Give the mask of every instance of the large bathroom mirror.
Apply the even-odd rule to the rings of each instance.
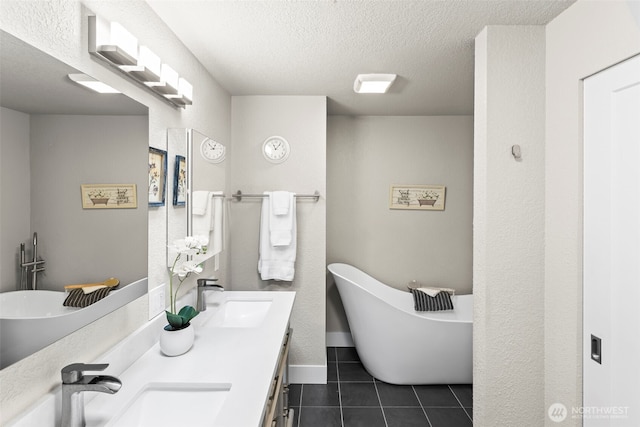
[[[171,243],[186,236],[204,235],[209,245],[213,248],[215,239],[221,235],[222,229],[216,230],[216,222],[220,228],[221,212],[215,212],[215,205],[220,209],[221,203],[216,204],[215,200],[224,197],[222,193],[224,179],[224,175],[210,179],[213,173],[212,168],[216,168],[224,174],[223,165],[225,148],[221,143],[195,129],[169,129],[167,133],[169,192],[169,199],[173,202],[167,213],[167,242]],[[168,247],[167,254],[167,266],[171,266],[175,260],[176,254]],[[196,259],[204,261],[212,257],[216,251],[209,251],[200,255]],[[203,203],[203,194],[208,194],[208,207],[204,208],[199,205]],[[215,159],[204,159],[203,153],[215,152]],[[215,246],[219,248],[222,243],[218,240]],[[194,212],[194,203],[196,208]]]
[[[148,161],[149,131],[148,108],[122,94],[99,94],[76,84],[67,76],[78,71],[3,31],[0,31],[0,163],[0,210],[1,239],[0,254],[0,292],[18,291],[21,282],[20,245],[25,244],[26,260],[32,260],[34,242],[33,235],[37,232],[37,258],[44,260],[43,271],[37,273],[37,289],[62,291],[67,284],[98,283],[115,276],[121,283],[115,292],[130,296],[119,302],[119,307],[146,293],[146,283],[148,259]],[[125,184],[136,188],[137,197],[125,208],[86,209],[82,204],[81,189],[82,184]],[[78,321],[73,330],[85,325]],[[137,292],[123,291],[135,288]]]

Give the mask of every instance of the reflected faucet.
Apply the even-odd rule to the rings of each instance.
[[[25,262],[25,247],[24,243],[21,243],[20,248],[20,266],[22,269],[21,273],[20,290],[24,290],[29,289],[28,280],[28,273],[31,273],[31,284],[30,288],[33,290],[37,290],[37,273],[45,271],[45,267],[41,266],[46,262],[42,259],[38,260],[37,253],[37,233],[33,232],[33,256],[31,262]],[[30,266],[32,270],[28,270]]]
[[[92,391],[113,394],[119,391],[122,385],[121,381],[117,378],[105,375],[91,375],[87,376],[83,375],[83,371],[101,371],[107,368],[109,364],[91,364],[76,363],[65,366],[61,371],[62,379],[62,427],[85,427],[84,406],[84,397],[83,392],[88,391]]]
[[[197,279],[197,302],[196,307],[199,312],[206,311],[206,302],[204,294],[205,291],[215,291],[224,292],[224,287],[216,283],[218,279]]]

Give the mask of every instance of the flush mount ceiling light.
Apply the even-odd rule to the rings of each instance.
[[[88,48],[90,54],[104,61],[165,101],[176,107],[184,107],[192,104],[193,86],[171,67],[161,61],[160,57],[145,46],[138,46],[138,40],[122,26],[115,22],[111,22],[96,16],[88,16],[89,39]]]
[[[94,91],[102,94],[109,93],[122,93],[108,85],[85,74],[68,74],[69,79],[78,84],[88,88]]]
[[[377,94],[386,93],[396,78],[396,74],[359,74],[356,78],[354,84],[354,91],[357,93],[375,93]]]

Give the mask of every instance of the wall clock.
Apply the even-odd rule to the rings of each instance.
[[[222,162],[225,158],[226,152],[226,147],[222,144],[209,138],[205,138],[202,142],[200,146],[200,152],[203,158],[207,161],[213,163],[218,163]]]
[[[290,153],[290,148],[289,144],[283,137],[277,136],[271,136],[264,141],[262,148],[264,157],[269,161],[273,163],[281,163],[285,161],[288,157]]]

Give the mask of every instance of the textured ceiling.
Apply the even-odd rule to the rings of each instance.
[[[544,25],[572,4],[576,0],[481,1],[477,0],[415,1],[294,1],[146,0],[150,5],[209,71],[214,78],[233,95],[327,95],[329,114],[356,115],[450,115],[473,114],[473,99],[474,37],[487,25]],[[358,95],[353,92],[353,81],[358,73],[395,73],[399,77],[387,95]]]

